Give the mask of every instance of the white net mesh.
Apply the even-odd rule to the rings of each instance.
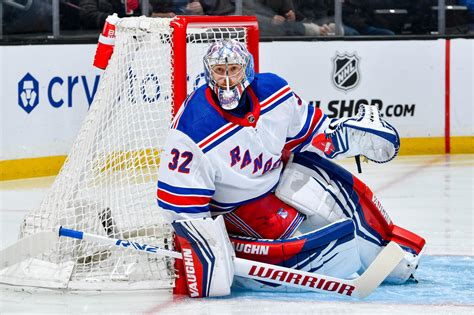
[[[172,30],[169,19],[127,18],[118,23],[114,53],[101,80],[99,89],[70,154],[55,181],[51,190],[38,208],[25,217],[20,237],[61,226],[95,234],[150,244],[172,249],[172,228],[163,221],[156,200],[156,185],[160,154],[172,116],[172,77],[171,72],[173,64]],[[38,286],[84,289],[143,289],[172,287],[174,283],[173,260],[112,247],[65,238],[61,238],[55,249],[39,257],[33,258],[0,274],[0,282]],[[188,92],[205,83],[203,74],[202,57],[212,41],[219,38],[230,37],[245,41],[245,29],[228,28],[196,29],[189,28],[187,38]]]

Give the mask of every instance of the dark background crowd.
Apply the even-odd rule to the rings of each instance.
[[[256,15],[259,22],[261,36],[332,36],[336,35],[351,36],[433,35],[439,33],[439,23],[438,0],[338,0],[342,23],[336,24],[337,6],[334,0],[175,0],[136,0],[1,0],[0,5],[0,12],[2,19],[1,33],[4,38],[29,34],[46,35],[53,30],[53,15],[55,2],[59,2],[59,27],[62,35],[73,35],[96,34],[102,27],[107,16],[115,12],[121,17],[143,15],[159,18],[180,15]],[[443,20],[445,34],[474,34],[474,0],[443,0],[445,6]]]

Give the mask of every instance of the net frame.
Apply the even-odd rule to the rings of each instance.
[[[124,259],[123,250],[101,245],[94,245],[70,239],[60,239],[56,250],[63,258],[51,260],[52,254],[46,253],[40,257],[34,257],[14,266],[0,271],[0,283],[25,286],[82,290],[124,290],[172,288],[175,284],[175,276],[173,266],[173,259],[150,257],[152,255],[130,254]],[[192,37],[198,37],[197,33],[190,33],[190,29],[216,29],[224,35],[227,29],[244,29],[246,43],[255,60],[255,71],[258,72],[258,51],[259,37],[256,17],[244,16],[179,16],[172,19],[162,19],[158,24],[170,23],[160,40],[170,43],[169,59],[171,86],[168,94],[171,101],[169,105],[170,117],[164,120],[171,120],[173,113],[177,113],[192,87],[188,82],[188,50]],[[135,224],[138,228],[119,232],[116,221],[124,220],[105,205],[75,197],[59,210],[82,218],[72,226],[66,226],[71,223],[51,213],[36,212],[26,215],[19,238],[62,225],[92,233],[97,229],[108,236],[152,244],[173,250],[172,231],[170,226],[161,222],[145,225],[139,219]],[[146,145],[145,149],[117,152],[113,156],[105,154],[101,164],[97,164],[96,171],[99,175],[109,172],[119,173],[130,167],[158,168],[160,150]],[[64,176],[72,166],[84,159],[84,155],[73,153],[83,147],[83,142],[87,142],[87,131],[98,126],[94,115],[112,115],[98,105],[101,93],[107,88],[105,82],[108,74],[106,69],[96,96],[98,100],[93,103],[71,152],[53,185],[52,192],[56,187],[65,186],[72,180],[70,175]],[[134,27],[146,32],[150,31],[157,20],[149,20],[149,17],[119,19],[118,28]],[[96,271],[92,277],[82,279],[72,278],[79,270],[78,261],[91,266],[112,262],[104,271]],[[144,266],[144,275],[156,273],[161,278],[149,280],[145,278],[131,279],[137,275],[128,272],[127,268],[137,269],[137,266]],[[48,195],[39,208],[54,207],[55,200],[48,203]],[[146,179],[138,179],[145,181],[154,176],[152,172],[145,174]],[[94,214],[92,220],[82,220],[90,213]],[[119,192],[112,192],[112,198],[118,198]],[[147,219],[155,220],[154,215],[147,214]],[[89,254],[79,257],[75,256],[77,252]],[[111,64],[115,63],[116,51],[112,57]],[[107,273],[111,270],[116,273],[113,277]],[[104,194],[111,194],[108,186]],[[44,276],[37,278],[31,272]],[[154,77],[147,77],[147,81],[153,81]],[[120,125],[123,121],[117,120],[115,124]],[[101,182],[100,176],[93,181]],[[68,253],[69,248],[74,248],[73,252]],[[118,31],[117,42],[121,40]],[[132,75],[126,74],[128,80]],[[169,121],[164,129],[168,129]],[[139,199],[136,206],[140,207]]]

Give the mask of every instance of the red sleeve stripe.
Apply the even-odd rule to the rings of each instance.
[[[291,92],[291,88],[289,86],[285,86],[279,90],[263,101],[261,103],[261,109],[263,109],[265,107],[270,105],[276,101],[280,98],[285,96],[288,92]]]
[[[307,131],[301,138],[295,139],[292,140],[286,143],[285,148],[286,149],[291,151],[292,150],[307,139],[310,136],[314,133],[315,129],[322,117],[322,111],[318,108],[316,108],[311,119],[312,119],[310,126]]]
[[[157,199],[163,202],[176,206],[206,206],[210,203],[211,197],[207,196],[193,195],[180,195],[171,193],[161,189],[157,189]]]

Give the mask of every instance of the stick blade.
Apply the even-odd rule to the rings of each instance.
[[[357,289],[357,295],[359,298],[363,298],[371,294],[385,279],[394,269],[404,257],[404,252],[398,244],[392,241],[380,252],[380,253],[364,273],[358,278],[354,282]]]
[[[51,231],[44,231],[23,238],[19,240],[10,246],[0,251],[0,269],[6,268],[10,266],[20,262],[28,258],[33,257],[45,252],[50,249],[57,245],[58,240],[59,236],[57,232]]]

